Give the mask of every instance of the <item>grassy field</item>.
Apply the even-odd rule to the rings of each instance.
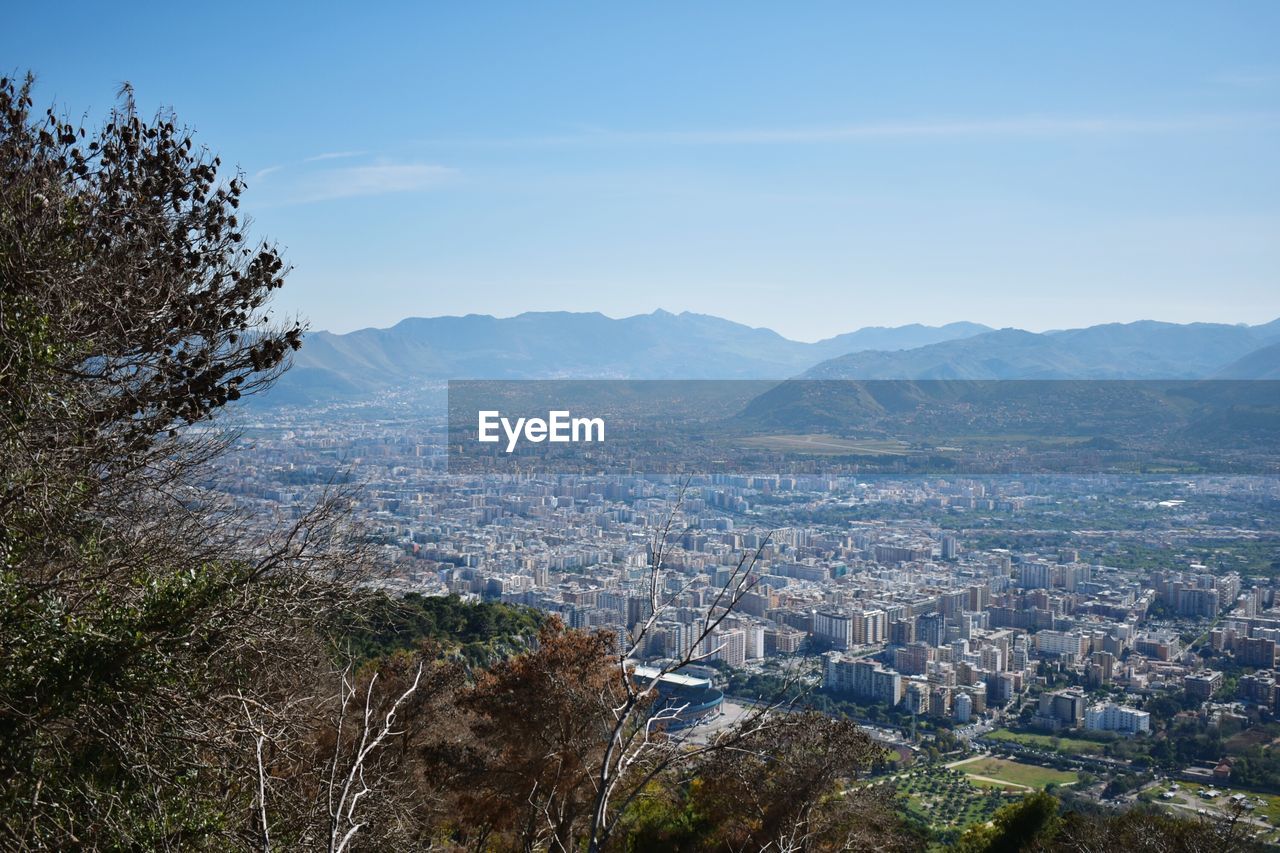
[[[996,729],[986,736],[992,740],[1010,742],[1043,749],[1054,750],[1066,755],[1104,755],[1104,744],[1084,739],[1023,732],[1014,732],[1004,729]]]
[[[1061,785],[1076,782],[1079,776],[1074,772],[1064,771],[992,757],[988,757],[958,765],[957,769],[971,776],[977,776],[1040,790],[1050,783]]]

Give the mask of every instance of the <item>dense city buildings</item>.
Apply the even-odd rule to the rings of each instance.
[[[1142,734],[1151,727],[1142,700],[1172,690],[1208,703],[1223,689],[1222,672],[1202,666],[1180,627],[1216,619],[1203,632],[1205,645],[1251,671],[1238,681],[1238,701],[1275,707],[1274,668],[1280,623],[1272,581],[1231,570],[1210,570],[1196,556],[1176,557],[1180,537],[1227,534],[1223,521],[1192,513],[1185,495],[1216,502],[1256,492],[1255,501],[1279,501],[1273,481],[1220,477],[1169,485],[1178,499],[1125,498],[1127,510],[1154,520],[1136,542],[1175,555],[1149,566],[1111,560],[1098,546],[1115,536],[1057,535],[1045,548],[1020,535],[1000,535],[994,521],[1016,531],[1020,517],[1086,519],[1109,494],[1136,488],[1126,480],[1006,477],[861,480],[855,476],[714,474],[690,477],[448,473],[438,427],[335,416],[331,426],[313,416],[290,426],[249,424],[245,434],[249,451],[232,457],[226,489],[234,501],[255,512],[297,513],[333,482],[353,477],[365,482],[353,510],[381,540],[388,570],[374,582],[389,589],[502,600],[555,614],[570,627],[610,632],[646,666],[692,656],[710,675],[794,661],[813,687],[861,708],[874,707],[961,724],[1017,717],[1037,728]],[[700,640],[702,619],[722,605],[724,588],[742,584],[736,606]],[[657,530],[671,530],[662,552],[657,614],[649,591]]]
[[[244,424],[245,451],[227,459],[223,490],[250,518],[295,517],[325,492],[356,480],[350,511],[378,541],[384,570],[368,581],[387,590],[497,601],[539,609],[575,629],[606,632],[639,683],[659,679],[655,711],[667,731],[716,732],[743,711],[782,695],[855,719],[901,762],[953,761],[972,750],[1062,767],[1100,780],[1079,794],[1103,798],[1115,779],[1148,778],[1153,769],[1196,784],[1224,786],[1259,765],[1232,756],[1273,732],[1280,699],[1276,652],[1280,640],[1271,521],[1280,507],[1280,484],[1269,478],[1214,476],[1160,481],[1122,476],[861,477],[855,472],[673,475],[450,471],[440,423],[418,419],[415,403],[399,416],[392,400],[378,414],[340,408]]]

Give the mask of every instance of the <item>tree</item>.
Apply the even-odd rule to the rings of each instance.
[[[251,524],[203,487],[209,464],[232,440],[211,421],[226,404],[270,385],[301,341],[301,325],[271,323],[266,305],[288,271],[275,247],[250,242],[239,207],[244,186],[167,114],[141,120],[127,86],[104,126],[92,132],[48,113],[35,115],[30,80],[0,82],[0,598],[0,847],[265,847],[262,793],[277,793],[279,840],[302,837],[312,817],[306,808],[284,813],[286,784],[262,772],[297,744],[317,706],[299,701],[327,668],[320,622],[349,596],[344,567],[362,565],[358,544],[348,536],[339,495],[298,519]]]
[[[712,594],[682,651],[642,683],[633,677],[633,666],[657,623],[669,614],[698,583],[694,577],[668,590],[666,556],[675,523],[680,516],[687,480],[666,520],[652,539],[647,580],[648,616],[632,626],[614,661],[618,700],[610,710],[612,717],[607,743],[595,769],[595,790],[587,843],[589,852],[596,853],[607,845],[627,811],[653,780],[675,767],[709,753],[739,748],[744,740],[777,722],[770,714],[790,693],[796,678],[782,680],[775,698],[757,703],[737,727],[695,747],[687,742],[691,728],[678,725],[687,704],[656,702],[663,678],[697,661],[714,658],[723,647],[718,638],[719,628],[759,580],[754,571],[769,540],[765,536],[754,551],[743,551],[724,582]]]
[[[474,686],[461,695],[458,704],[469,720],[469,736],[446,744],[433,739],[426,749],[431,774],[448,774],[457,780],[453,803],[462,834],[474,843],[492,837],[515,849],[578,850],[590,815],[595,769],[603,754],[611,721],[610,710],[621,696],[610,666],[611,634],[569,631],[555,618],[543,625],[536,649],[494,665],[490,670],[478,674]]]
[[[6,293],[0,317],[0,360],[4,395],[0,404],[7,461],[0,503],[8,548],[32,560],[44,548],[55,552],[62,538],[48,535],[96,500],[125,497],[138,487],[138,477],[173,477],[200,456],[192,451],[221,449],[179,440],[179,429],[208,419],[227,403],[266,386],[287,366],[286,355],[302,343],[301,325],[273,326],[264,309],[272,292],[281,286],[287,270],[276,248],[263,242],[250,246],[239,209],[244,183],[240,176],[219,180],[220,159],[194,149],[192,134],[163,114],[150,123],[139,118],[128,87],[104,128],[92,134],[60,120],[51,108],[38,122],[31,114],[30,78],[21,86],[6,78],[0,85],[0,170],[5,186],[0,205],[0,277]]]
[[[956,847],[964,853],[1015,853],[1045,849],[1055,836],[1061,824],[1058,799],[1047,793],[1037,792],[997,810],[990,825],[979,826],[965,832]]]
[[[693,798],[696,813],[715,818],[708,845],[730,850],[786,850],[914,849],[916,842],[896,817],[886,790],[853,784],[884,757],[884,750],[853,722],[810,711],[784,715],[765,730],[757,727],[738,740],[733,749],[708,753],[695,767],[699,783]]]
[[[1062,853],[1110,853],[1114,851],[1151,851],[1155,853],[1247,853],[1264,849],[1262,845],[1252,841],[1248,836],[1249,827],[1239,811],[1217,818],[1178,818],[1142,808],[1135,808],[1116,814],[1089,814],[1074,812],[1067,814],[1051,848]]]

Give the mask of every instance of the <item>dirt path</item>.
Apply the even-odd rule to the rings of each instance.
[[[995,784],[1004,787],[1029,792],[1038,790],[1029,786],[1000,779],[972,774],[965,774],[970,779]]]
[[[944,767],[949,769],[961,766],[969,763],[978,761],[990,757],[986,754],[979,754],[943,765]]]

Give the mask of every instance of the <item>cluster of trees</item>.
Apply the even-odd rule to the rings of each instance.
[[[1271,745],[1280,735],[1280,723],[1258,723],[1248,730],[1250,736],[1235,738],[1242,731],[1239,724],[1226,721],[1212,726],[1205,719],[1179,719],[1170,724],[1164,736],[1153,742],[1150,753],[1151,759],[1161,766],[1172,768],[1185,766],[1195,762],[1216,761],[1225,756],[1230,756],[1232,763],[1232,782],[1257,789],[1280,790],[1280,756]]]
[[[888,788],[852,784],[883,755],[857,725],[821,714],[760,706],[737,724],[695,742],[670,726],[679,710],[632,676],[613,635],[577,632],[509,608],[420,599],[390,602],[360,582],[378,566],[340,488],[301,517],[246,518],[207,487],[209,466],[233,439],[216,417],[227,404],[271,384],[302,341],[301,325],[272,323],[267,304],[288,270],[273,245],[249,239],[240,205],[244,184],[168,115],[142,120],[127,88],[104,126],[93,131],[34,110],[30,81],[0,81],[0,650],[0,849],[259,850],[914,850],[925,842],[894,813]],[[701,638],[710,637],[753,582],[746,555],[701,622]],[[654,622],[669,608],[664,529],[656,539],[649,585]]]
[[[617,812],[607,816],[606,832],[591,832],[600,774],[610,744],[616,709],[624,703],[627,689],[617,680],[611,634],[567,630],[552,618],[541,629],[536,646],[467,677],[463,662],[450,658],[427,661],[421,689],[402,706],[405,732],[379,768],[386,778],[410,780],[396,795],[404,797],[401,821],[413,821],[403,841],[410,848],[580,850],[586,847],[638,850],[844,850],[875,841],[884,849],[919,849],[919,840],[902,825],[885,793],[850,784],[882,756],[880,749],[854,724],[813,712],[779,713],[765,725],[750,724],[729,730],[723,737],[733,747],[719,750],[685,744],[689,760],[668,764],[642,763],[643,773],[622,787]],[[420,662],[413,653],[400,651],[366,669],[369,679],[389,668],[402,674],[375,688],[379,709],[393,700]]]
[[[961,853],[1102,853],[1106,851],[1157,851],[1161,853],[1218,853],[1222,851],[1260,851],[1264,847],[1250,839],[1251,829],[1237,814],[1220,821],[1182,819],[1152,809],[1134,808],[1118,813],[1063,808],[1062,802],[1047,792],[1038,792],[1000,809],[989,823],[973,827],[960,838],[954,848]]]
[[[1280,735],[1280,723],[1267,719],[1265,712],[1253,708],[1246,723],[1227,720],[1215,723],[1200,717],[1176,717],[1179,712],[1196,708],[1201,703],[1193,697],[1180,692],[1152,698],[1146,706],[1161,729],[1156,738],[1145,743],[1148,753],[1144,757],[1157,766],[1173,769],[1197,762],[1216,761],[1225,756],[1232,758],[1232,781],[1248,787],[1267,790],[1280,790],[1280,755],[1271,745]]]
[[[440,646],[441,653],[456,653],[473,665],[479,666],[503,659],[530,647],[544,621],[542,613],[534,609],[490,601],[467,602],[456,596],[423,596],[417,593],[410,593],[398,599],[379,597],[370,599],[358,614],[339,630],[351,655],[361,661],[381,657],[398,650],[414,650],[426,641]]]
[[[219,159],[195,148],[191,135],[167,117],[142,122],[127,91],[105,125],[93,133],[33,108],[29,80],[0,80],[0,590],[0,841],[5,849],[192,846],[219,834],[243,843],[267,831],[248,819],[267,754],[263,731],[295,732],[300,745],[330,711],[325,702],[299,703],[332,668],[323,655],[321,622],[352,599],[352,569],[364,564],[358,540],[348,536],[340,500],[323,502],[301,518],[283,520],[268,534],[196,485],[229,437],[202,427],[227,403],[270,384],[301,340],[301,326],[271,323],[264,308],[287,270],[274,246],[249,241],[244,229],[241,179],[219,180]],[[317,808],[310,817],[317,838],[330,822]]]
[[[1280,757],[1273,748],[1265,748],[1255,745],[1232,752],[1232,779],[1238,784],[1255,788],[1274,790],[1280,790]]]

